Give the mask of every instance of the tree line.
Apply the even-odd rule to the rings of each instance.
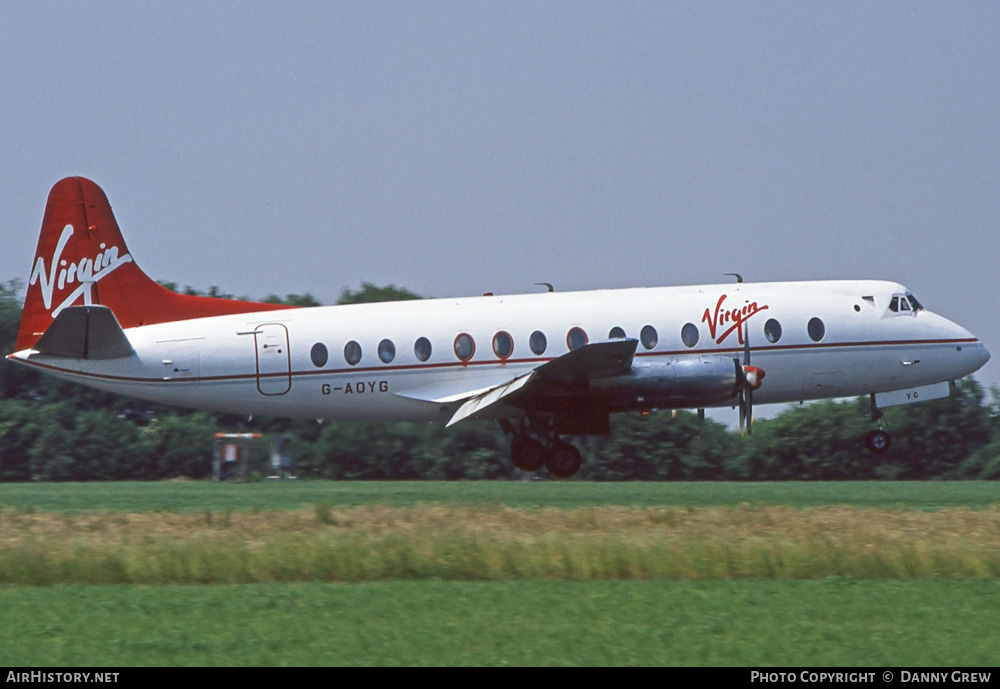
[[[156,480],[183,477],[198,479],[211,476],[214,435],[218,432],[251,432],[264,434],[253,446],[250,466],[254,476],[266,474],[271,440],[284,436],[298,476],[347,480],[443,480],[520,478],[510,462],[508,440],[497,425],[470,421],[446,430],[440,424],[324,422],[255,418],[192,411],[131,400],[51,378],[3,359],[0,363],[0,481]],[[755,420],[753,436],[743,436],[721,424],[707,419],[702,434],[694,412],[613,415],[610,434],[576,439],[585,461],[577,477],[590,480],[821,480],[920,479],[1000,479],[1000,404],[995,390],[988,396],[977,381],[971,378],[957,382],[948,398],[885,410],[894,445],[884,454],[868,453],[862,442],[871,427],[867,398],[812,403],[789,408],[774,418]],[[0,286],[0,346],[5,354],[12,351],[20,318],[22,283],[14,280]],[[345,289],[337,303],[354,303],[419,297],[408,290],[366,283],[357,291]],[[266,300],[303,306],[319,304],[311,295],[268,296]],[[215,287],[209,294],[227,296]]]

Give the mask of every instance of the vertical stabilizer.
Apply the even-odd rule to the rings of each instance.
[[[30,348],[65,308],[75,305],[101,305],[110,308],[122,328],[218,315],[289,308],[284,306],[178,294],[165,288],[147,276],[138,266],[126,246],[106,196],[98,185],[84,177],[70,177],[56,183],[49,194],[37,249],[29,277],[24,308],[16,345],[17,351]]]

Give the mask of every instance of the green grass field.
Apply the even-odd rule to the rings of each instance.
[[[28,666],[237,665],[794,665],[859,666],[996,665],[995,630],[1000,611],[1000,497],[997,484],[984,482],[699,484],[565,483],[347,483],[299,482],[242,484],[198,482],[0,485],[0,664]]]
[[[618,505],[634,507],[772,505],[799,507],[839,505],[924,510],[936,510],[950,507],[980,509],[1000,503],[1000,483],[985,481],[879,482],[798,482],[610,483],[537,481],[533,482],[362,482],[300,481],[246,483],[217,483],[205,481],[0,484],[0,508],[35,509],[46,512],[79,512],[102,511],[148,512],[286,510],[318,505],[342,506],[375,505],[410,507],[420,504],[443,504],[469,506],[500,505],[531,508],[544,507],[569,508],[604,505]]]
[[[30,666],[319,665],[682,665],[789,666],[993,666],[997,663],[996,622],[1000,617],[1000,582],[863,582],[833,579],[818,581],[663,582],[645,581],[471,583],[467,582],[390,582],[367,584],[267,584],[248,586],[66,586],[23,589],[0,588],[4,622],[0,627],[0,665]]]

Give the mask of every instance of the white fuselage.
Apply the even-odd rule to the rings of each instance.
[[[463,398],[511,380],[570,351],[570,330],[580,328],[590,343],[612,340],[614,327],[639,340],[632,374],[657,376],[671,365],[707,358],[744,358],[743,329],[748,333],[752,363],[767,374],[753,401],[762,404],[877,393],[957,379],[981,368],[990,355],[974,334],[923,308],[890,309],[892,299],[908,294],[903,285],[878,281],[829,281],[787,283],[751,283],[425,300],[298,309],[203,318],[125,329],[135,355],[111,360],[68,360],[21,351],[13,356],[62,377],[132,397],[183,406],[245,414],[324,419],[447,421]],[[618,404],[618,408],[731,406],[736,398],[701,403],[687,399],[648,401],[640,395]],[[361,360],[352,364],[345,359],[345,347],[352,342],[360,346]],[[535,331],[545,335],[545,350],[536,352],[529,344]],[[430,342],[430,355],[421,361],[415,345],[420,337]],[[504,336],[497,333],[509,334],[514,349],[504,358]],[[464,360],[467,338],[472,337],[475,352]],[[512,410],[501,406],[493,415],[509,415]],[[614,389],[613,378],[604,387]]]

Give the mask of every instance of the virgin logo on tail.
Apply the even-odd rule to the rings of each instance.
[[[60,258],[74,231],[73,225],[67,224],[63,230],[47,268],[43,256],[38,256],[29,280],[29,285],[39,284],[45,309],[50,310],[53,318],[81,297],[86,305],[93,304],[93,286],[120,266],[134,261],[129,253],[119,254],[119,249],[116,245],[107,249],[104,243],[100,244],[100,251],[92,258],[83,258],[76,262],[68,262]],[[52,309],[53,292],[58,289],[60,296],[65,289],[70,288],[75,284],[79,285],[63,298],[56,307]]]

